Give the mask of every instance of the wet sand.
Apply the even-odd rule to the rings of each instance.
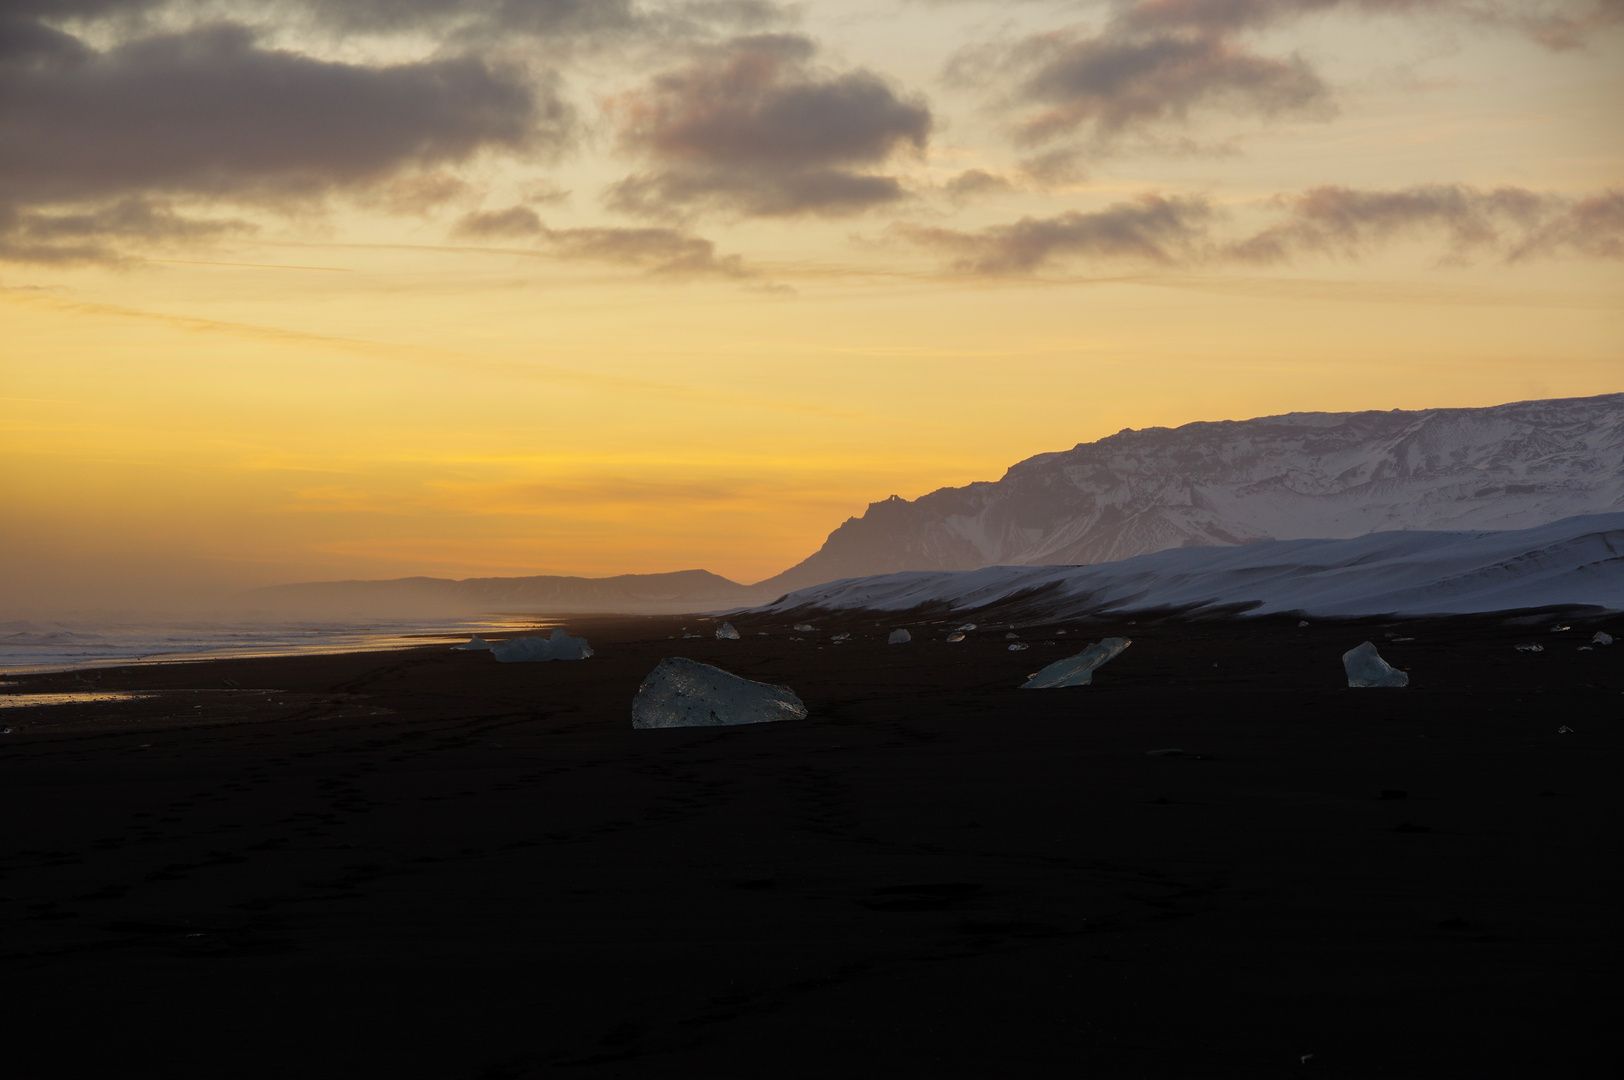
[[[1617,969],[1624,644],[1578,652],[1600,622],[1550,634],[1552,619],[1326,623],[1164,620],[1020,627],[1023,653],[985,625],[961,645],[940,640],[953,623],[869,616],[818,620],[819,633],[792,642],[788,620],[735,619],[743,641],[669,640],[695,618],[573,619],[599,652],[588,662],[515,665],[436,647],[389,653],[206,662],[103,672],[92,687],[68,675],[18,677],[0,693],[130,690],[152,697],[0,712],[0,920],[0,1036],[10,1077],[114,1075],[480,1077],[729,1075],[1576,1076],[1607,1047],[1613,1018],[1605,993]],[[713,730],[631,731],[628,704],[641,678],[665,655],[685,655],[796,689],[812,712],[803,722]],[[1086,689],[1017,693],[1024,675],[1109,633],[1136,640]],[[1414,680],[1407,690],[1347,690],[1338,657],[1367,637]],[[883,645],[894,625],[910,626],[915,642]]]

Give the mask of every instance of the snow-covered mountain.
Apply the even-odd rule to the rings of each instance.
[[[1462,614],[1572,605],[1624,610],[1624,512],[1575,517],[1525,530],[1456,532],[1389,531],[1349,539],[1273,541],[1246,545],[1165,550],[1117,562],[1085,566],[989,567],[973,571],[905,572],[832,582],[790,593],[765,609],[781,613],[799,609],[907,611],[925,604],[966,611],[995,605],[1019,607],[1021,619],[1036,621],[1158,609],[1244,609],[1247,615],[1292,612],[1321,616],[1345,616]]]
[[[841,578],[909,570],[964,570],[993,565],[1086,564],[1117,560],[1171,548],[1238,544],[1274,539],[1345,538],[1389,530],[1524,529],[1572,516],[1624,510],[1624,393],[1585,398],[1532,401],[1485,408],[1343,413],[1295,413],[1249,420],[1193,423],[1176,428],[1131,429],[1066,451],[1039,455],[1014,465],[1001,480],[939,490],[911,501],[892,496],[834,530],[818,553],[758,587],[780,592]]]

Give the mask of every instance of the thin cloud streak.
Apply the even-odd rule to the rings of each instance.
[[[892,231],[909,243],[954,255],[950,268],[965,275],[1022,276],[1072,261],[1123,261],[1154,265],[1283,264],[1309,256],[1353,261],[1402,240],[1442,245],[1437,260],[1458,266],[1482,255],[1510,263],[1558,257],[1624,259],[1624,191],[1612,190],[1577,198],[1508,187],[1484,190],[1465,185],[1425,185],[1391,191],[1363,191],[1329,185],[1272,201],[1267,207],[1285,218],[1249,235],[1229,238],[1214,236],[1212,227],[1225,216],[1204,197],[1170,198],[1152,194],[1092,212],[1069,211],[1047,218],[1029,217],[975,231],[899,226]]]

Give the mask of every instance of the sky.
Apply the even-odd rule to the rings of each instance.
[[[701,567],[750,583],[792,566],[871,501],[998,477],[1013,462],[1122,430],[1298,411],[1479,406],[1624,388],[1624,0],[806,0],[0,0],[0,617],[209,606],[253,585],[345,578],[657,572]]]

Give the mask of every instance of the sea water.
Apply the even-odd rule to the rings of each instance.
[[[168,621],[71,620],[58,621],[28,620],[0,622],[0,673],[93,668],[192,660],[344,653],[406,648],[444,642],[448,645],[476,634],[486,636],[522,630],[532,632],[557,625],[557,620],[530,615],[490,615],[439,621],[377,620],[362,622],[172,620]]]

